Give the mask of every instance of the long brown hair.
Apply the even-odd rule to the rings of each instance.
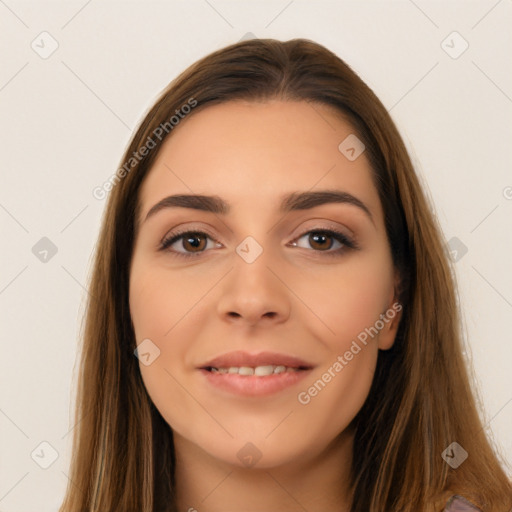
[[[194,103],[191,116],[206,106],[234,100],[264,101],[274,99],[310,102],[334,106],[364,143],[385,215],[385,224],[395,266],[401,277],[400,301],[405,308],[393,348],[379,353],[376,371],[368,398],[353,422],[356,430],[352,467],[353,501],[350,512],[441,511],[451,494],[461,494],[485,511],[508,512],[512,506],[512,486],[484,431],[462,350],[460,314],[458,309],[454,274],[442,233],[401,138],[384,105],[348,65],[326,48],[309,40],[297,39],[284,42],[271,39],[255,39],[232,44],[199,60],[172,81],[142,121],[131,141],[111,185],[93,265],[80,357],[73,447],[68,489],[59,512],[176,511],[174,480],[175,461],[172,431],[146,393],[134,352],[136,344],[128,303],[129,273],[139,209],[139,190],[166,136],[173,133],[168,121],[185,105]],[[469,457],[455,470],[440,455],[454,441],[467,450]],[[157,128],[167,125],[164,138],[155,137]],[[143,152],[150,139],[158,146]]]

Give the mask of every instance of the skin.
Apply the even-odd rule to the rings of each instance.
[[[176,473],[179,510],[289,510],[349,510],[350,494],[347,484],[354,436],[348,426],[362,406],[370,389],[379,350],[388,350],[393,344],[400,317],[399,313],[366,344],[306,405],[298,402],[298,392],[306,391],[345,353],[363,330],[372,326],[395,302],[396,276],[385,231],[382,208],[365,154],[350,162],[337,147],[354,129],[328,106],[276,100],[263,103],[236,101],[208,107],[190,115],[176,127],[163,146],[140,191],[140,229],[136,238],[130,276],[130,307],[137,344],[148,338],[160,349],[160,354],[149,366],[139,363],[143,380],[152,401],[173,430],[177,462]],[[310,376],[293,386],[267,397],[245,397],[227,394],[210,385],[196,367],[216,356],[233,350],[282,352],[300,357],[316,366]],[[277,210],[281,197],[289,192],[338,189],[356,196],[369,208],[373,221],[360,209],[350,204],[330,203],[283,215]],[[217,195],[232,205],[227,216],[185,208],[164,208],[144,221],[150,208],[164,197],[178,193]],[[184,237],[173,244],[173,250],[193,255],[182,259],[170,249],[159,251],[159,242],[178,228],[209,232],[198,255]],[[359,247],[331,256],[342,245],[333,238],[316,244],[308,234],[333,227],[356,239]],[[254,238],[264,251],[250,265],[235,250],[248,235]],[[248,467],[236,455],[250,441],[262,456],[254,466]]]

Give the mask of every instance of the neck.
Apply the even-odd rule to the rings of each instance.
[[[236,467],[214,458],[175,432],[174,439],[176,458],[176,469],[175,473],[177,494],[178,510],[185,511],[232,512],[230,511],[259,512],[263,510],[285,510],[289,512],[303,512],[307,510],[322,510],[322,512],[349,512],[351,494],[349,480],[352,457],[353,433],[343,432],[321,453],[307,460],[296,460],[285,465],[265,469]]]

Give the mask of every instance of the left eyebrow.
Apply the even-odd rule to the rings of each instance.
[[[293,211],[307,210],[321,205],[331,203],[341,203],[351,205],[358,208],[364,212],[374,225],[374,220],[368,207],[359,199],[350,193],[338,190],[322,190],[324,191],[306,192],[292,192],[282,197],[280,205],[279,212],[283,214]],[[159,211],[164,209],[180,207],[215,213],[213,214],[227,215],[231,210],[231,205],[223,199],[218,196],[201,195],[191,194],[179,194],[166,197],[154,205],[148,212],[145,218],[144,222]]]

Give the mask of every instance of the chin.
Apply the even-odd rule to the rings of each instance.
[[[303,457],[308,448],[303,446],[299,446],[295,443],[286,444],[286,440],[277,437],[272,441],[265,439],[265,434],[256,437],[242,436],[220,443],[218,438],[200,443],[199,446],[213,458],[226,464],[241,469],[257,470],[262,469],[266,470],[296,463],[298,458]]]

